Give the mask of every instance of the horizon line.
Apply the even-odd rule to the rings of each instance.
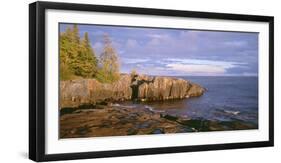
[[[258,75],[163,75],[147,74],[139,74],[141,75],[156,76],[162,76],[177,77],[184,77],[188,76],[197,77],[258,77]],[[131,74],[129,73],[125,73],[121,72],[120,74]]]

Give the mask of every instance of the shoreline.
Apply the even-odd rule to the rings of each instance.
[[[169,100],[182,99],[202,96],[206,90],[200,85],[184,79],[179,78],[165,77],[158,76],[154,77],[142,75],[135,77],[133,77],[128,74],[122,74],[120,79],[112,83],[102,83],[94,79],[85,79],[64,81],[60,81],[60,108],[72,107],[76,107],[78,108],[82,105],[93,105],[105,102],[117,102],[130,100],[133,101],[164,101]]]
[[[193,119],[186,117],[175,116],[163,113],[156,112],[148,108],[136,108],[120,106],[101,105],[94,108],[74,109],[73,112],[65,113],[60,115],[60,138],[77,138],[109,136],[116,136],[139,135],[159,134],[178,133],[196,132],[217,131],[237,130],[258,129],[256,125],[239,120],[227,121],[212,121],[204,119]]]

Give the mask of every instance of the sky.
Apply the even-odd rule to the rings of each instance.
[[[209,31],[182,29],[149,28],[137,27],[112,26],[92,25],[78,25],[81,38],[86,31],[88,32],[91,43],[97,56],[99,56],[103,47],[102,37],[105,33],[109,35],[120,59],[122,73],[130,73],[132,69],[136,69],[138,73],[152,75],[177,76],[258,76],[258,33],[233,32],[213,31]],[[71,24],[60,24],[60,32],[64,32],[67,27],[72,26]]]

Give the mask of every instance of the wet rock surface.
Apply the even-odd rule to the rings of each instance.
[[[167,133],[176,133],[180,128],[177,122],[170,121],[164,118],[160,118],[160,114],[153,113],[145,109],[137,109],[114,107],[109,107],[105,109],[89,109],[77,110],[69,114],[65,114],[60,117],[60,138],[71,138],[103,136],[111,136],[134,135],[144,134]]]
[[[90,137],[113,136],[138,135],[156,134],[179,133],[193,132],[212,131],[241,130],[246,129],[257,129],[256,125],[237,120],[229,121],[213,121],[201,119],[191,119],[179,117],[162,113],[157,113],[145,108],[132,108],[120,106],[105,106],[101,109],[73,109],[73,111],[62,114],[62,108],[60,118],[60,138],[77,138]]]

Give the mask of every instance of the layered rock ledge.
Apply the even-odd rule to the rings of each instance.
[[[238,120],[228,121],[214,121],[203,119],[192,119],[154,112],[144,107],[142,108],[133,108],[121,106],[104,106],[104,108],[82,109],[74,109],[71,114],[67,113],[60,116],[60,138],[76,138],[110,136],[142,135],[153,134],[183,133],[190,132],[218,131],[235,130],[257,129],[256,125]]]
[[[109,84],[101,83],[94,79],[89,79],[66,81],[60,81],[60,115],[59,119],[60,123],[60,138],[73,138],[111,136],[139,135],[156,134],[179,133],[193,132],[214,131],[239,130],[248,129],[257,129],[257,125],[235,119],[228,121],[209,120],[201,118],[182,117],[177,115],[171,115],[164,111],[158,111],[144,105],[134,105],[134,103],[126,105],[127,102],[119,102],[134,99],[135,95],[138,101],[155,101],[179,99],[201,96],[204,93],[205,89],[199,85],[183,79],[168,77],[161,77],[139,76],[137,80],[132,80],[131,75],[122,75],[119,81]]]
[[[102,83],[94,79],[83,79],[67,81],[60,81],[60,108],[78,107],[82,105],[94,105],[99,103],[108,102],[116,102],[120,101],[131,100],[133,92],[132,85],[132,77],[129,75],[121,75],[120,79],[113,83]],[[195,83],[180,78],[166,77],[155,77],[147,76],[143,75],[138,77],[138,80],[143,81],[151,81],[149,82],[145,82],[138,86],[137,99],[140,101],[156,101],[163,100],[180,99],[192,97],[200,96],[204,93],[205,89],[201,86]]]

